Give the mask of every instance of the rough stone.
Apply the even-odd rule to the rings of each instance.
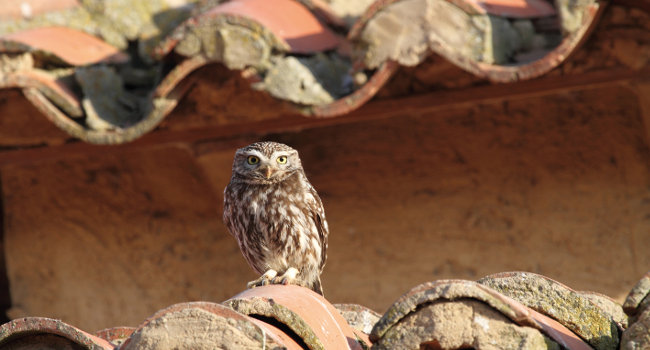
[[[376,322],[380,319],[381,315],[374,311],[361,305],[355,304],[335,304],[334,306],[336,307],[346,321],[351,327],[368,335],[371,331]]]
[[[102,65],[87,67],[83,67],[75,69],[75,77],[83,92],[82,105],[86,114],[85,124],[93,130],[109,130],[131,126],[141,119],[152,107],[148,99],[140,97],[126,90],[122,79],[113,68]]]
[[[351,27],[366,10],[376,0],[357,0],[353,1],[345,0],[326,0],[334,14],[341,18],[345,22],[348,27]]]
[[[625,330],[628,326],[628,317],[624,311],[622,305],[611,298],[602,294],[593,292],[579,292],[580,295],[588,299],[602,310],[607,313],[618,326],[620,331]]]
[[[478,282],[495,289],[501,293],[516,300],[537,311],[553,318],[580,336],[597,350],[613,350],[618,348],[619,340],[618,328],[609,314],[605,312],[580,294],[559,283],[539,275],[528,273],[504,273],[481,278]]]
[[[470,348],[478,350],[495,350],[552,349],[557,350],[562,349],[559,345],[545,336],[538,330],[530,327],[518,326],[502,314],[480,301],[468,299],[453,301],[440,301],[425,305],[401,320],[373,344],[373,349],[430,349],[428,348],[448,350]]]
[[[421,62],[428,53],[431,48],[442,50],[447,53],[453,53],[471,60],[491,62],[490,46],[486,41],[489,36],[489,24],[486,16],[471,16],[456,6],[446,1],[436,0],[407,0],[394,3],[374,16],[367,24],[361,36],[360,49],[364,57],[364,64],[370,68],[375,68],[388,59],[395,60],[404,65],[413,66]]]
[[[254,26],[249,27],[230,23],[224,18],[208,19],[201,20],[198,24],[186,28],[182,39],[175,48],[176,52],[185,56],[191,56],[200,54],[224,64],[231,69],[242,69],[250,66],[257,67],[264,67],[268,65],[271,50],[278,45],[270,38],[271,34],[261,28]]]
[[[364,63],[370,68],[375,68],[388,59],[395,60],[406,66],[414,66],[423,61],[430,51],[440,54],[460,65],[467,64],[466,61],[493,64],[511,64],[516,53],[550,48],[560,43],[544,33],[537,33],[530,20],[512,20],[504,17],[484,14],[471,14],[447,1],[435,0],[409,0],[392,3],[373,17],[363,30],[356,54],[363,56]]]
[[[636,283],[630,291],[624,302],[623,307],[626,313],[630,316],[635,316],[643,312],[650,304],[650,272],[648,272]]]
[[[29,53],[23,53],[19,54],[0,54],[0,86],[2,86],[3,80],[3,75],[12,72],[31,69],[34,67],[34,61],[33,56]]]
[[[620,350],[642,350],[650,348],[650,307],[640,314],[636,322],[630,325],[623,333],[621,339]]]
[[[281,57],[272,57],[271,66],[265,73],[263,82],[254,84],[255,88],[265,90],[275,97],[304,105],[322,105],[330,103],[351,91],[351,79],[347,74],[350,69],[350,63],[342,59],[335,54],[330,55],[321,54],[311,57],[299,58],[291,56]]]
[[[555,0],[556,9],[558,9],[561,27],[565,35],[572,33],[580,29],[583,24],[583,17],[588,6],[597,5],[597,2],[593,0]]]

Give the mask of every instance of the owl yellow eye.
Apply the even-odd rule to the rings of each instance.
[[[287,161],[287,157],[285,156],[280,156],[277,158],[277,162],[280,164],[285,164]]]
[[[254,156],[248,156],[247,161],[248,164],[253,165],[257,164],[260,161],[258,157]]]

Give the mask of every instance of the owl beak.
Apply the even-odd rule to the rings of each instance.
[[[270,179],[270,177],[271,177],[273,173],[273,169],[270,167],[266,167],[264,170],[264,174],[266,178],[266,179]]]

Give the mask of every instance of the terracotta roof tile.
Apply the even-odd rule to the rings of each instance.
[[[333,305],[321,296],[308,289],[294,286],[271,285],[247,290],[227,300],[224,304],[244,314],[253,315],[258,315],[273,319],[294,331],[310,349],[346,349],[359,350],[363,348],[358,339],[366,338],[361,334],[353,330],[342,317]]]
[[[478,11],[500,16],[514,18],[530,18],[552,16],[557,15],[555,8],[548,1],[540,0],[466,0],[468,4],[477,8]]]
[[[227,344],[245,347],[279,346],[290,350],[307,349],[358,349],[371,347],[375,349],[419,348],[434,344],[447,349],[507,347],[518,347],[522,342],[533,348],[544,348],[553,344],[569,350],[619,349],[618,334],[604,334],[598,339],[590,338],[585,329],[598,329],[598,307],[583,300],[569,288],[543,276],[529,273],[514,272],[488,276],[477,282],[462,280],[441,280],[422,284],[413,288],[393,303],[382,316],[360,305],[331,305],[327,300],[308,289],[296,286],[273,285],[246,290],[221,304],[206,302],[193,302],[177,304],[158,311],[136,328],[118,327],[98,331],[95,336],[59,320],[37,317],[16,319],[0,326],[0,346],[29,346],[40,348],[75,344],[94,349],[185,348],[219,348]],[[648,347],[647,328],[650,323],[650,309],[644,309],[627,329],[622,330],[621,348],[643,348]],[[551,297],[557,308],[567,312],[541,307]],[[639,294],[639,285],[644,285],[645,276],[630,294]],[[573,323],[562,325],[568,317],[573,317]],[[366,336],[370,328],[372,341]]]
[[[97,38],[86,33],[63,27],[46,27],[22,31],[11,34],[0,36],[0,51],[10,52],[21,51],[42,51],[55,55],[63,61],[72,65],[85,65],[99,63],[124,63],[129,59],[127,55],[121,52],[117,49]],[[13,49],[15,44],[20,44],[17,49]]]
[[[322,23],[302,5],[292,0],[276,0],[272,2],[264,0],[239,0],[227,2],[211,10],[207,15],[226,14],[243,16],[257,21],[288,44],[292,52],[299,53],[312,53],[336,48],[340,41],[334,33]]]

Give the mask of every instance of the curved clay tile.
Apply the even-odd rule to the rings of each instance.
[[[0,52],[42,52],[56,56],[62,61],[70,65],[79,66],[100,63],[123,63],[128,61],[129,57],[114,47],[91,35],[80,31],[64,27],[44,27],[21,31],[14,33],[0,36]]]
[[[6,72],[4,75],[0,75],[0,87],[32,88],[38,91],[62,110],[71,117],[79,117],[83,116],[83,112],[80,99],[72,90],[71,86],[60,78],[41,70],[28,68],[10,72]],[[36,105],[42,111],[44,107]]]
[[[191,73],[208,64],[221,63],[233,71],[244,70],[254,89],[265,91],[303,115],[322,118],[340,116],[360,107],[376,95],[402,65],[416,65],[433,52],[477,76],[497,82],[508,82],[531,78],[544,74],[564,61],[589,31],[602,7],[594,0],[580,2],[585,6],[569,11],[561,8],[556,15],[555,10],[546,0],[378,0],[370,6],[350,30],[347,40],[340,37],[302,4],[294,0],[231,0],[187,19],[157,45],[153,57],[143,53],[145,61],[157,61],[166,74],[160,80],[155,66],[145,73],[152,76],[144,85],[149,91],[130,92],[114,64],[126,61],[127,56],[97,38],[66,28],[39,28],[0,37],[0,51],[44,53],[70,65],[80,65],[66,79],[47,77],[48,72],[22,72],[0,73],[0,87],[22,87],[27,98],[55,124],[73,136],[92,143],[112,144],[129,142],[156,128],[173,109],[194,81]],[[482,49],[488,48],[489,25],[515,25],[513,21],[531,17],[544,19],[542,25],[565,33],[562,42],[541,58],[518,63],[496,64],[493,59],[478,59],[486,54],[473,45],[483,37]],[[484,32],[468,30],[460,24],[459,17],[487,26]],[[314,7],[336,20],[323,1],[302,0]],[[515,24],[530,32],[531,23],[525,21]],[[109,63],[106,67],[85,66],[98,62]],[[454,44],[453,37],[460,38],[461,45]]]
[[[86,349],[101,350],[113,350],[114,346],[107,341],[99,337],[90,334],[76,328],[61,321],[48,318],[38,317],[27,317],[13,320],[0,326],[0,348],[32,348],[36,349],[51,348],[77,348],[79,345]]]
[[[547,277],[527,272],[506,272],[483,277],[478,283],[488,286],[509,297],[514,299],[531,308],[554,319],[574,332],[584,339],[596,350],[608,350],[617,348],[619,341],[619,330],[611,315],[583,296],[579,293],[564,285]]]
[[[231,347],[250,348],[285,348],[289,350],[296,350],[301,349],[294,341],[277,328],[270,326],[218,304],[206,302],[187,302],[173,305],[157,312],[142,323],[124,342],[119,348],[124,350],[143,349],[191,349],[195,348],[208,349],[218,349]]]
[[[398,299],[386,312],[373,328],[371,339],[374,343],[372,348],[383,349],[403,349],[420,348],[429,344],[436,344],[446,349],[477,348],[490,348],[496,344],[500,344],[505,348],[516,348],[523,343],[528,344],[528,348],[541,348],[553,341],[543,338],[542,333],[569,350],[588,350],[592,348],[569,330],[557,322],[528,308],[520,303],[476,282],[459,280],[441,280],[423,284],[414,288]]]
[[[233,297],[223,304],[243,314],[261,316],[265,319],[281,325],[293,331],[310,350],[343,349],[360,350],[368,347],[367,338],[364,334],[351,328],[339,313],[336,308],[321,296],[308,289],[292,285],[270,285],[247,290]],[[365,343],[363,348],[361,341]]]

